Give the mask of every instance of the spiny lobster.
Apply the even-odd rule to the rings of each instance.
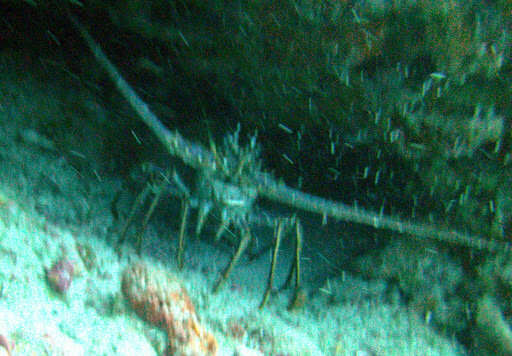
[[[211,142],[210,150],[199,144],[186,140],[177,130],[173,131],[165,127],[124,79],[83,25],[71,15],[69,15],[72,22],[78,30],[97,60],[110,77],[122,95],[163,145],[169,154],[180,159],[187,165],[198,171],[200,184],[193,195],[174,172],[160,173],[161,182],[154,191],[155,198],[145,219],[144,226],[163,191],[170,190],[183,199],[182,220],[179,237],[178,264],[182,266],[182,255],[188,212],[190,207],[199,209],[196,233],[200,232],[205,219],[211,209],[217,209],[222,217],[218,237],[230,223],[241,229],[242,235],[239,246],[228,266],[215,286],[216,291],[226,279],[250,241],[249,224],[266,220],[263,224],[275,226],[275,244],[270,274],[264,299],[259,306],[265,305],[271,290],[276,258],[282,234],[286,227],[294,226],[296,234],[296,246],[293,266],[288,277],[289,282],[295,271],[295,291],[290,307],[295,306],[301,297],[300,280],[300,257],[302,242],[302,231],[300,223],[296,218],[284,219],[262,214],[253,214],[256,198],[260,196],[288,206],[340,220],[369,225],[379,229],[387,229],[412,236],[419,239],[435,239],[443,242],[464,246],[472,249],[493,251],[511,249],[508,244],[437,227],[433,225],[417,223],[388,216],[308,194],[288,186],[263,171],[257,153],[255,136],[247,147],[240,147],[238,143],[238,133],[228,135],[221,151]],[[136,201],[121,235],[121,242],[132,218],[134,209],[142,202],[149,191],[144,190]],[[147,167],[155,173],[155,167]]]

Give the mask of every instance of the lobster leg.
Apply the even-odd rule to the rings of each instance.
[[[199,205],[196,229],[195,233],[196,237],[199,237],[207,217],[212,207],[210,203],[205,202],[201,202]]]
[[[143,223],[141,229],[137,235],[137,243],[136,247],[137,249],[137,253],[140,255],[141,252],[143,236],[148,224],[150,219],[153,214],[156,207],[165,189],[164,189],[167,183],[167,181],[165,178],[157,189],[154,197],[150,207],[144,217]]]
[[[283,221],[279,220],[277,224],[275,235],[275,244],[271,263],[271,267],[269,275],[267,282],[267,286],[262,300],[259,306],[260,309],[264,307],[267,302],[271,292],[273,286],[273,282],[275,274],[275,270],[278,254],[279,249],[282,238],[283,226]]]
[[[217,229],[215,236],[215,242],[218,242],[223,235],[226,230],[228,229],[228,225],[230,224],[230,219],[228,218],[223,217]]]
[[[186,229],[190,204],[189,200],[186,197],[182,202],[182,215],[180,228],[179,235],[179,244],[177,252],[177,258],[178,268],[181,270],[183,267],[183,256],[185,237],[186,233]]]
[[[294,261],[291,268],[285,286],[291,282],[293,275],[294,270],[295,272],[295,284],[294,293],[292,298],[288,306],[288,310],[292,310],[300,307],[303,305],[305,298],[305,294],[301,287],[300,272],[300,257],[302,249],[303,240],[302,235],[302,226],[297,218],[295,223],[296,231],[296,240]]]
[[[127,219],[121,231],[119,240],[118,241],[118,245],[119,245],[123,244],[126,238],[126,234],[129,227],[133,221],[135,214],[137,210],[143,203],[151,190],[151,186],[148,182],[143,190],[139,193],[134,203],[133,204]]]
[[[251,239],[251,235],[250,231],[248,227],[244,227],[241,241],[237,250],[232,258],[230,262],[215,285],[213,291],[215,294],[220,289],[225,282],[229,276],[232,270],[236,265],[243,254],[247,248]]]

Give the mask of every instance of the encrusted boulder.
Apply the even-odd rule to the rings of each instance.
[[[194,307],[184,287],[175,275],[160,269],[154,269],[140,263],[128,267],[123,273],[122,284],[123,293],[139,316],[150,323],[166,330],[169,339],[168,354],[179,356],[213,356],[217,354],[218,345],[214,336],[206,331],[200,324]]]

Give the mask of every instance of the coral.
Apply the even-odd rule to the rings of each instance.
[[[402,296],[406,298],[409,308],[422,316],[425,320],[440,329],[461,332],[468,326],[468,320],[465,315],[466,309],[465,300],[470,297],[470,292],[466,288],[467,281],[462,268],[455,258],[441,251],[433,251],[427,246],[415,242],[394,241],[385,249],[380,251],[378,255],[371,258],[363,257],[354,262],[354,269],[370,279],[384,279],[392,285],[396,285]],[[471,281],[473,287],[476,282]]]
[[[217,355],[217,343],[213,335],[205,331],[200,324],[194,307],[185,289],[180,282],[177,277],[162,270],[149,268],[142,264],[138,263],[128,267],[124,272],[122,280],[122,289],[123,293],[139,316],[150,323],[166,330],[169,340],[168,353],[179,356],[212,355]]]
[[[97,261],[97,257],[94,250],[90,245],[81,243],[77,243],[76,246],[78,252],[80,257],[84,264],[87,269],[88,270],[92,270],[96,265]]]
[[[53,289],[63,295],[69,288],[71,284],[73,278],[74,272],[74,267],[70,260],[66,258],[62,258],[53,264],[51,268],[46,270],[46,275],[48,282]]]
[[[248,332],[247,327],[248,329],[247,322],[241,318],[239,319],[235,319],[229,320],[228,324],[227,325],[227,335],[237,340],[241,341],[247,336]]]
[[[10,356],[12,353],[13,348],[14,350],[14,341],[9,341],[5,335],[1,334],[0,335],[0,356],[3,355]]]

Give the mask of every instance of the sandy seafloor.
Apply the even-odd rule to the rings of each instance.
[[[58,101],[58,94],[46,96],[48,83],[39,83],[28,75],[23,78],[10,72],[2,62],[0,88],[0,333],[15,343],[13,355],[138,355],[161,355],[166,344],[164,332],[140,319],[128,306],[120,291],[120,275],[127,265],[139,260],[177,274],[186,287],[205,328],[213,333],[220,346],[219,355],[233,355],[236,346],[241,345],[260,350],[266,355],[460,355],[465,352],[455,341],[438,333],[417,314],[408,310],[400,300],[385,296],[385,281],[365,281],[347,273],[331,274],[326,278],[326,263],[312,246],[315,241],[306,237],[303,263],[304,283],[308,296],[306,305],[299,311],[291,312],[286,311],[290,291],[273,295],[265,309],[258,309],[269,268],[270,251],[253,261],[243,260],[221,292],[212,295],[212,286],[231,255],[232,248],[225,244],[216,244],[209,240],[192,240],[187,244],[185,269],[178,271],[175,258],[177,222],[166,223],[163,212],[153,220],[146,232],[141,257],[135,254],[132,238],[120,251],[114,245],[123,222],[113,218],[111,204],[117,192],[123,188],[121,177],[86,175],[74,168],[60,151],[53,149],[51,138],[44,137],[33,128],[31,117],[45,101]],[[48,287],[44,270],[64,255],[74,263],[77,273],[66,295],[60,296]],[[284,244],[278,269],[277,286],[284,280],[291,251],[289,244]],[[125,210],[134,197],[131,191],[126,197]]]

